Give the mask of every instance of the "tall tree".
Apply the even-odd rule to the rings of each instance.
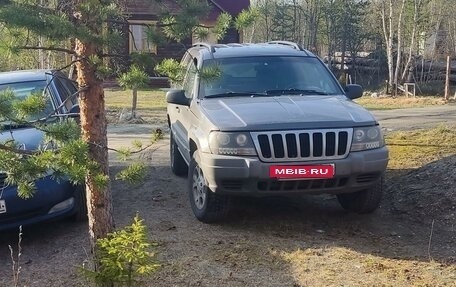
[[[19,29],[37,37],[46,37],[49,46],[38,45],[30,42],[29,36],[22,42],[15,42],[9,47],[11,51],[55,51],[71,55],[76,66],[77,80],[79,86],[80,126],[83,143],[75,150],[88,157],[75,156],[69,148],[68,152],[74,157],[63,160],[67,171],[71,168],[75,170],[74,178],[85,179],[86,185],[90,240],[92,247],[95,251],[97,240],[104,237],[114,229],[114,223],[112,213],[112,203],[109,179],[109,172],[106,111],[102,79],[106,69],[104,58],[114,56],[107,53],[120,37],[119,31],[109,26],[124,17],[121,6],[122,0],[68,0],[52,1],[32,0],[28,1],[18,0],[0,0],[0,24],[4,27],[10,29]],[[199,20],[206,14],[208,5],[206,1],[194,0],[177,0],[182,10],[182,14],[163,16],[162,20],[159,25],[167,36],[174,39],[182,39],[191,35],[199,24]],[[4,152],[9,152],[8,156],[20,151],[0,145]],[[219,32],[224,32],[227,27],[222,23],[219,27]],[[24,190],[31,195],[32,190]],[[55,164],[48,160],[47,165]],[[28,184],[19,185],[20,189]],[[16,164],[25,164],[22,160]],[[39,176],[38,172],[33,175]],[[79,162],[82,158],[84,162]]]
[[[35,46],[27,40],[11,47],[12,50],[47,51],[57,51],[66,53],[74,56],[77,69],[77,79],[80,89],[79,94],[81,130],[82,138],[87,146],[88,163],[92,167],[86,169],[85,180],[86,184],[89,225],[89,232],[93,249],[97,240],[113,230],[112,204],[109,183],[109,171],[106,128],[107,124],[104,102],[104,95],[100,73],[103,55],[103,49],[111,39],[116,37],[116,31],[103,30],[109,18],[121,12],[115,3],[91,0],[65,1],[64,6],[42,1],[27,1],[13,0],[5,2],[0,9],[0,21],[6,27],[25,30],[29,33],[41,37],[45,37],[57,45],[44,46],[40,45]],[[69,48],[66,44],[70,39],[74,39],[75,46]],[[64,11],[61,7],[65,7]]]

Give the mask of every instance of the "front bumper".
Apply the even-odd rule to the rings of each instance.
[[[0,230],[12,229],[21,225],[24,226],[48,220],[62,218],[76,213],[74,197],[75,188],[70,182],[66,181],[56,182],[49,176],[36,181],[36,191],[33,197],[29,199],[22,199],[17,194],[17,188],[14,186],[0,187],[0,200],[4,200],[6,204],[6,213],[0,213]],[[51,212],[51,209],[60,203],[60,207]]]
[[[333,194],[355,192],[372,186],[382,175],[385,171],[388,163],[388,151],[386,147],[360,152],[352,152],[344,159],[328,161],[297,162],[281,163],[267,163],[261,162],[258,158],[226,156],[203,153],[200,156],[200,162],[198,163],[204,174],[209,187],[213,192],[230,194],[261,195],[288,194],[298,193],[317,194],[322,194],[326,193]],[[272,179],[269,176],[269,167],[275,165],[317,165],[320,164],[334,164],[335,168],[335,176],[331,179],[282,180]]]

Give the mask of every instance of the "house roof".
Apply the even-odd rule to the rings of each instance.
[[[212,3],[220,9],[234,16],[238,15],[242,10],[247,9],[249,8],[250,4],[250,0],[211,0]]]
[[[157,1],[149,0],[130,0],[124,2],[123,6],[125,7],[125,11],[129,14],[138,15],[160,15],[165,8],[169,13],[174,14],[178,13],[180,9],[176,2],[171,0],[163,0],[158,3]]]
[[[125,10],[128,14],[137,15],[158,15],[165,10],[170,13],[173,14],[179,13],[180,9],[179,5],[175,1],[171,0],[162,0],[158,2],[151,0],[130,0],[124,2]],[[248,9],[250,4],[250,0],[209,0],[209,3],[213,3],[213,8],[210,12],[208,16],[208,20],[215,20],[221,12],[226,12],[236,17],[243,9]]]

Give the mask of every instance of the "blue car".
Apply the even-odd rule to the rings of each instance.
[[[18,196],[16,187],[5,185],[6,174],[0,172],[0,230],[10,229],[53,219],[68,217],[72,217],[77,220],[82,220],[86,218],[87,214],[85,199],[85,189],[81,186],[76,186],[66,180],[56,181],[49,175],[36,181],[36,191],[33,197],[29,199],[23,199]],[[73,82],[62,73],[58,71],[39,70],[20,71],[0,73],[0,92],[10,88],[19,99],[24,98],[34,93],[40,93],[44,92],[48,99],[46,108],[38,118],[45,116],[59,108],[57,113],[63,117],[68,115],[74,116],[79,110],[76,97],[70,97],[78,90]],[[44,134],[36,128],[10,125],[3,123],[4,128],[0,133],[0,143],[13,139],[24,149],[32,151],[38,149],[43,140]]]

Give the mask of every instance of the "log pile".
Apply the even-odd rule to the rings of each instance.
[[[446,74],[446,62],[442,60],[435,61],[433,60],[425,60],[421,59],[416,61],[415,75],[416,79],[422,81],[426,82],[433,81],[444,81]],[[456,61],[453,60],[450,64],[450,74],[449,79],[452,84],[456,84]]]
[[[381,60],[376,53],[363,52],[359,52],[353,57],[350,52],[346,52],[345,55],[344,63],[342,63],[342,52],[335,52],[332,57],[326,56],[324,59],[325,63],[329,64],[334,67],[340,70],[344,67],[344,70],[350,73],[355,71],[359,73],[377,73],[381,72],[384,67]]]
[[[351,75],[358,75],[359,78],[368,78],[377,77],[386,79],[388,74],[386,59],[378,53],[360,52],[353,56],[348,52],[345,53],[344,63],[342,63],[342,52],[335,52],[332,57],[326,56],[323,62],[340,71],[344,70],[347,73]],[[444,83],[446,74],[446,61],[442,60],[427,60],[417,57],[412,62],[412,68],[415,82],[424,83]],[[456,60],[451,62],[450,71],[451,71],[450,78],[451,85],[456,85]],[[404,59],[403,66],[406,60]]]

